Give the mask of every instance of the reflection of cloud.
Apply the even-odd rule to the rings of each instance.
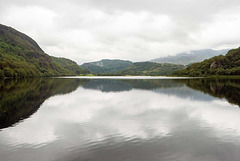
[[[202,137],[206,137],[225,139],[236,138],[240,135],[240,128],[237,123],[240,122],[239,108],[235,108],[224,100],[218,100],[207,99],[203,101],[192,99],[193,91],[190,96],[178,97],[175,95],[160,93],[144,90],[138,90],[134,89],[130,91],[111,93],[104,93],[100,91],[88,90],[81,87],[69,94],[56,96],[50,98],[44,102],[38,112],[14,127],[2,130],[0,134],[0,145],[13,146],[18,146],[39,147],[39,145],[51,146],[50,150],[55,150],[60,153],[70,148],[82,148],[98,144],[100,145],[109,142],[110,139],[115,139],[115,142],[121,142],[134,141],[134,139],[146,140],[147,141],[156,138],[167,138],[171,136],[175,139],[179,137],[189,137],[189,131],[198,129],[197,134]],[[210,134],[205,130],[214,132]],[[186,150],[192,151],[186,147]],[[51,155],[50,151],[47,155]]]
[[[207,127],[208,126],[210,126],[216,129],[217,135],[228,134],[230,132],[235,135],[240,135],[240,127],[238,123],[239,123],[240,119],[239,109],[238,106],[234,105],[237,108],[232,108],[233,105],[231,105],[226,101],[220,100],[216,100],[211,102],[214,106],[212,107],[209,105],[204,108],[199,108],[193,115],[192,113],[192,117],[196,117],[200,115],[200,116],[202,120],[207,122]],[[204,125],[202,126],[206,126],[206,125]]]
[[[17,125],[17,128],[13,127],[11,128],[5,129],[2,133],[3,136],[7,137],[8,142],[7,144],[13,145],[30,144],[39,145],[51,142],[56,140],[57,138],[58,137],[54,134],[55,130],[55,127],[47,122],[46,120],[42,120],[40,126],[37,122],[40,120],[34,118],[32,119],[30,118],[26,120],[25,119],[26,123],[21,123]],[[44,127],[44,129],[41,129],[41,127]]]
[[[240,135],[240,127],[235,123],[240,121],[239,113],[237,113],[238,108],[234,108],[225,101],[221,100],[208,102],[204,101],[191,100],[190,98],[182,98],[170,95],[160,94],[149,91],[133,90],[129,92],[113,93],[103,93],[99,91],[85,90],[83,88],[79,88],[78,90],[67,95],[54,96],[46,101],[38,112],[30,118],[21,123],[15,127],[8,129],[2,131],[2,136],[6,136],[11,140],[20,144],[38,144],[50,142],[55,140],[60,133],[56,134],[57,129],[62,125],[68,125],[74,123],[79,124],[90,132],[91,136],[86,130],[81,136],[87,140],[95,141],[99,139],[103,140],[109,136],[120,135],[127,138],[137,137],[138,138],[145,138],[168,135],[174,129],[179,126],[179,122],[174,118],[182,112],[186,113],[186,117],[202,122],[204,127],[210,126],[218,130],[223,131],[227,130],[233,132],[232,134]],[[104,131],[98,128],[94,130],[98,126],[103,127]],[[159,113],[156,117],[155,113]]]

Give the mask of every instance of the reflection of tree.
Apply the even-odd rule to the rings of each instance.
[[[183,86],[183,84],[172,81],[174,80],[166,79],[159,79],[151,80],[146,79],[144,80],[123,80],[125,83],[130,84],[133,88],[142,89],[151,89],[168,88],[174,88]]]
[[[132,89],[133,88],[129,85],[125,83],[120,80],[116,80],[102,79],[96,79],[94,80],[95,79],[91,80],[87,83],[82,86],[87,89],[92,89],[99,90],[103,92],[113,92],[128,91]]]
[[[167,88],[171,88],[180,87],[184,85],[170,80],[163,80],[165,79],[159,80],[150,80],[144,79],[146,80],[141,79],[137,80],[125,80],[127,79],[119,80],[100,79],[97,80],[91,80],[87,83],[82,86],[85,88],[90,89],[94,89],[99,90],[103,92],[113,92],[128,91],[134,89],[132,88],[139,89],[147,89],[152,90],[150,89]]]
[[[169,80],[95,80],[73,79],[52,79],[39,79],[7,80],[0,82],[0,128],[7,127],[19,121],[19,120],[27,118],[35,112],[46,99],[52,96],[59,94],[64,94],[69,93],[77,89],[78,86],[80,85],[88,89],[94,89],[106,92],[119,91],[128,91],[134,89],[144,89],[151,90],[156,89],[170,89],[174,88],[183,87],[184,84],[193,89],[198,90],[211,95],[215,97],[224,98],[229,102],[240,106],[240,80],[214,79],[191,79]],[[180,94],[184,96],[184,91],[180,92]],[[178,88],[175,92],[174,93],[179,92]],[[165,90],[161,92],[166,92]]]
[[[46,99],[54,95],[61,94],[69,93],[75,90],[81,84],[86,82],[86,80],[68,79],[33,79],[29,80],[28,79],[24,80],[6,80],[0,82],[0,128],[7,127],[19,121],[20,120],[28,117],[35,112]]]
[[[240,108],[240,80],[238,79],[189,79],[185,80],[176,80],[177,82],[181,82],[192,88],[203,92],[212,96],[220,98],[225,98],[228,102],[238,105]]]

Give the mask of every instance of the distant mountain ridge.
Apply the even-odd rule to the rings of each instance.
[[[97,75],[110,75],[108,76],[115,75],[122,75],[120,76],[129,75],[141,76],[145,75],[152,76],[167,75],[171,74],[176,71],[179,70],[183,69],[185,67],[184,65],[180,65],[165,63],[145,62],[136,62],[134,63],[130,61],[115,59],[112,60],[108,59],[102,59],[104,60],[96,61],[97,62],[84,63],[81,67],[86,69]]]
[[[68,59],[52,57],[45,53],[40,47],[33,39],[26,35],[10,27],[0,24],[0,78],[11,77],[28,77],[51,76],[77,75],[83,73],[88,73],[88,71],[79,67],[75,62]]]
[[[208,49],[205,49],[201,50],[193,50],[189,52],[186,52],[180,53],[174,56],[170,56],[158,58],[149,61],[152,61],[150,62],[164,63],[179,64],[183,65],[187,65],[193,63],[200,62],[206,59],[208,59],[215,56],[221,55],[225,55],[229,50],[230,49],[216,50]]]
[[[135,62],[137,63],[133,63],[133,65],[126,69],[118,73],[120,75],[128,75],[145,76],[143,75],[152,76],[158,76],[169,75],[178,70],[184,69],[185,66],[184,65],[180,65],[165,63],[146,62]]]
[[[227,76],[225,75],[234,76],[232,75],[239,76],[240,74],[240,46],[239,48],[230,50],[229,51],[225,56],[223,55],[216,56],[209,59],[207,59],[201,62],[192,64],[185,69],[174,72],[173,74],[179,76],[212,76],[216,75],[217,76],[222,75]]]
[[[93,62],[85,63],[81,65],[81,67],[90,71],[94,74],[105,73],[115,73],[123,70],[128,68],[129,67],[133,64],[131,61],[116,59],[111,60],[109,59],[101,59],[103,60]]]

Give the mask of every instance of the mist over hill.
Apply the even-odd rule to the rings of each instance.
[[[220,55],[225,55],[229,50],[230,49],[216,50],[209,49],[205,49],[203,50],[193,50],[189,52],[185,52],[177,54],[174,56],[170,56],[158,58],[151,60],[151,62],[164,63],[169,63],[176,64],[187,65],[193,63],[199,62],[212,57]]]
[[[185,69],[174,72],[174,75],[183,76],[211,76],[215,75],[216,76],[223,75],[227,75],[231,76],[235,75],[239,76],[240,74],[240,46],[239,48],[230,50],[226,55],[221,55],[213,57],[209,59],[207,59],[201,62],[192,64]]]

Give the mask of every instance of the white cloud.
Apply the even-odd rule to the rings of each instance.
[[[0,15],[1,23],[11,26],[29,35],[38,42],[45,52],[51,55],[70,58],[76,61],[80,64],[86,61],[92,61],[104,58],[112,58],[129,59],[133,61],[144,61],[163,56],[172,55],[179,52],[196,49],[238,47],[240,42],[238,37],[240,24],[239,21],[240,14],[239,10],[240,2],[237,0],[218,0],[217,2],[214,0],[173,0],[167,1],[151,0],[147,1],[131,0],[114,1],[108,0],[91,0],[75,1],[77,0],[45,1],[25,0],[21,1],[11,0],[13,1],[0,0],[0,2],[5,4],[0,7]]]
[[[240,41],[239,37],[240,33],[239,29],[240,27],[240,14],[239,10],[233,12],[231,11],[227,12],[223,12],[215,16],[215,20],[214,21],[210,23],[204,24],[204,29],[197,33],[192,35],[199,45],[201,43],[204,45],[210,45],[214,47],[225,46],[240,46]]]

